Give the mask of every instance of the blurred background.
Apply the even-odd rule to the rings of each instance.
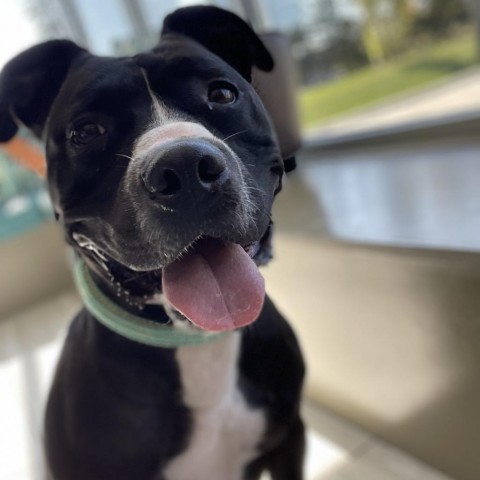
[[[275,259],[264,271],[269,292],[298,332],[308,364],[305,413],[310,428],[307,480],[479,480],[480,474],[480,161],[480,1],[472,0],[220,0],[207,2],[233,11],[249,21],[272,48],[278,66],[272,77],[258,75],[257,87],[271,113],[287,154],[299,146],[296,170],[289,174],[275,206]],[[24,131],[18,140],[0,146],[0,480],[42,480],[41,436],[43,404],[66,326],[80,303],[73,288],[61,231],[54,223],[42,175],[41,146]],[[175,8],[199,2],[176,0],[21,0],[0,3],[0,67],[19,51],[49,38],[70,38],[100,55],[126,55],[155,45],[164,16]],[[276,87],[263,90],[264,81]]]

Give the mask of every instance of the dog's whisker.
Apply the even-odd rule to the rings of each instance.
[[[126,158],[130,160],[131,161],[135,161],[135,158],[132,157],[124,154],[120,154],[118,153],[114,155],[117,156],[118,156]]]
[[[246,130],[242,130],[228,136],[223,139],[222,141],[226,142],[228,140],[236,136],[247,132],[248,130],[244,129]]]
[[[246,191],[253,191],[261,193],[262,195],[263,196],[265,192],[261,189],[257,187],[249,186],[245,186],[242,188]]]
[[[134,275],[133,275],[129,278],[123,281],[124,284],[127,284],[131,282],[136,281],[147,276],[151,274],[151,272],[147,272],[149,271],[145,272],[139,272],[138,274]]]

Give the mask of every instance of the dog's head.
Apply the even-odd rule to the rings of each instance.
[[[67,239],[85,259],[106,292],[131,309],[142,308],[164,294],[172,305],[199,327],[209,330],[223,330],[247,324],[258,314],[264,295],[262,281],[251,258],[261,264],[268,248],[271,209],[274,196],[280,188],[283,166],[274,132],[263,106],[250,82],[252,66],[268,71],[274,66],[270,55],[247,24],[231,13],[212,7],[191,7],[178,10],[166,18],[159,44],[151,51],[129,58],[97,57],[69,41],[55,40],[38,45],[14,58],[5,68],[0,79],[0,141],[7,141],[15,135],[19,124],[27,127],[46,143],[48,185],[56,215],[65,228]]]

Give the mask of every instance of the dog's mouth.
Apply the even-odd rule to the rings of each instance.
[[[162,291],[167,301],[196,326],[204,330],[215,332],[230,330],[248,325],[257,319],[262,307],[265,293],[263,278],[253,260],[242,246],[207,238],[196,242],[186,253],[164,268],[162,272]]]
[[[108,274],[110,284],[115,286],[116,296],[133,308],[142,309],[144,305],[162,303],[168,311],[173,312],[174,318],[187,321],[200,329],[211,332],[219,332],[231,330],[246,326],[256,320],[262,308],[265,294],[264,281],[257,265],[263,263],[260,242],[247,245],[241,245],[210,237],[203,237],[196,240],[187,247],[172,261],[162,268],[149,271],[136,272],[112,259],[89,240],[74,234],[75,241],[87,254],[88,258],[101,266]]]

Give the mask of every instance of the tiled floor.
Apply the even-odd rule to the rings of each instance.
[[[74,293],[69,292],[14,317],[2,320],[0,326],[0,480],[43,480],[42,469],[41,432],[43,404],[64,334],[66,323],[78,306],[78,299]],[[304,414],[308,427],[308,453],[306,461],[306,480],[447,480],[447,478],[407,455],[389,446],[356,427],[316,405],[304,402]]]
[[[341,418],[322,408],[317,405],[305,402],[303,410],[303,414],[309,428],[307,443],[306,476],[307,480],[448,480],[450,477],[445,476],[401,451],[385,443]]]

